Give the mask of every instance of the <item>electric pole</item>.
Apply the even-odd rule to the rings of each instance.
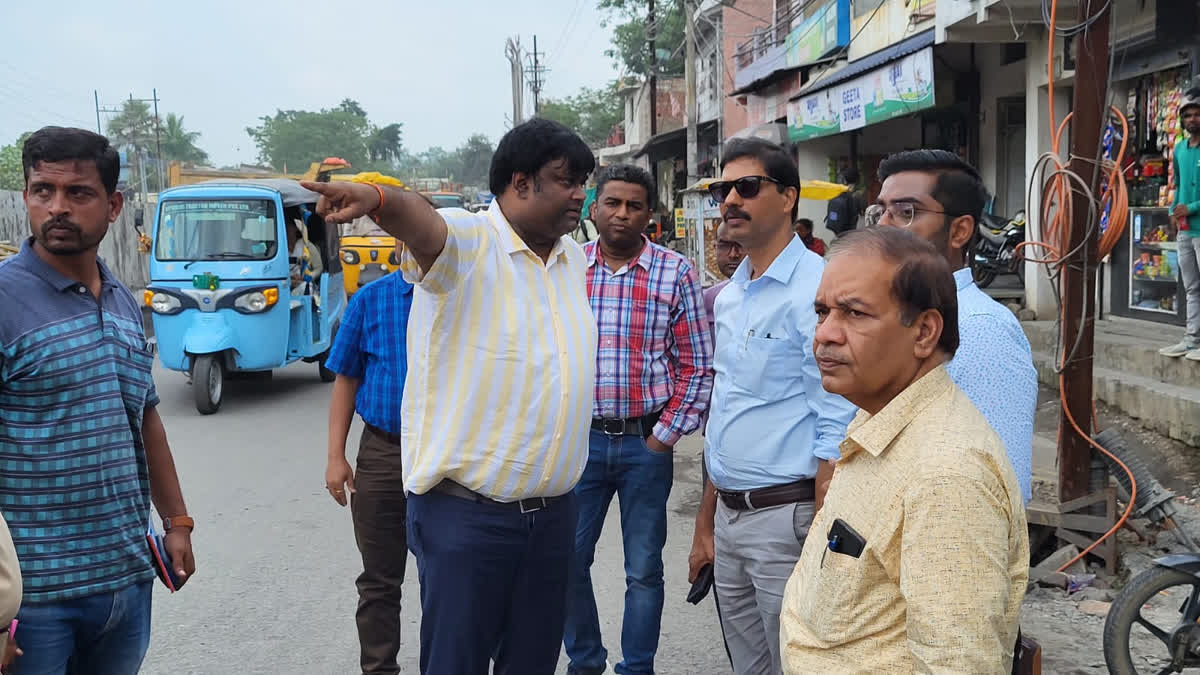
[[[537,42],[537,36],[533,35],[533,42],[532,65],[528,72],[532,79],[531,88],[534,99],[534,117],[540,113],[540,94],[544,83],[543,74],[550,70],[542,66],[540,57],[545,54],[538,51]]]
[[[511,70],[512,102],[513,108],[512,123],[514,127],[522,123],[524,116],[524,73],[523,62],[524,58],[520,44],[519,38],[508,38],[505,49],[506,57],[510,62]]]
[[[652,137],[657,134],[657,84],[656,80],[657,66],[655,11],[655,0],[648,0],[647,32],[649,51],[649,72],[650,122],[650,136]]]
[[[1096,488],[1089,480],[1093,453],[1090,443],[1072,429],[1067,411],[1084,433],[1092,434],[1094,326],[1099,232],[1097,223],[1089,222],[1089,209],[1100,209],[1100,204],[1089,203],[1089,197],[1073,186],[1072,220],[1067,251],[1073,252],[1062,267],[1062,346],[1068,357],[1062,373],[1064,408],[1060,418],[1059,475],[1059,499],[1064,502],[1084,496]],[[1101,167],[1099,162],[1102,130],[1109,113],[1103,85],[1109,79],[1109,16],[1106,3],[1099,0],[1084,0],[1080,8],[1081,20],[1091,25],[1077,40],[1078,49],[1072,108],[1070,169],[1087,181],[1095,195],[1099,194]]]
[[[693,22],[691,0],[681,0],[685,24],[685,76],[687,125],[686,136],[686,169],[688,186],[694,185],[698,180],[698,105],[696,89],[696,38]]]
[[[101,127],[100,108],[98,98],[98,90],[94,90],[94,98],[96,111],[97,133],[103,135],[103,131]]]

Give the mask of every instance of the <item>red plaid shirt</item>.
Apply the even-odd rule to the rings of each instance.
[[[667,445],[674,445],[681,436],[697,431],[708,404],[713,378],[713,345],[696,270],[687,258],[647,240],[641,256],[616,273],[606,267],[597,241],[584,245],[588,268],[587,283],[590,303],[598,325],[597,367],[593,416],[600,418],[622,418],[639,417],[664,409],[652,435]]]

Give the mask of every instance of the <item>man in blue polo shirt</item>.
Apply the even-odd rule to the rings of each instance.
[[[354,531],[364,568],[356,583],[360,599],[356,615],[360,644],[360,659],[363,675],[396,675],[399,671],[401,590],[407,562],[406,527],[407,500],[404,491],[400,439],[400,413],[406,369],[406,332],[414,287],[396,272],[363,287],[354,295],[343,318],[325,366],[336,373],[330,409],[326,486],[334,500],[344,507],[349,490]],[[345,457],[347,436],[356,410],[366,424],[358,447],[356,475]]]
[[[188,518],[151,375],[153,358],[144,335],[140,305],[97,256],[97,248],[124,204],[116,188],[120,157],[103,136],[79,129],[45,127],[24,143],[22,158],[26,187],[24,195],[33,235],[0,270],[0,511],[10,527],[25,583],[17,640],[25,653],[12,667],[17,675],[56,675],[80,672],[131,675],[138,672],[149,642],[153,570],[145,537],[152,501],[164,519],[167,548],[182,584],[195,572],[190,536],[194,523]]]

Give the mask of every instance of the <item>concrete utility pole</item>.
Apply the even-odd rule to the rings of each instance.
[[[648,0],[647,37],[648,37],[649,57],[648,79],[649,83],[650,136],[652,137],[657,134],[657,64],[656,41],[657,28],[655,22],[655,0]]]
[[[693,5],[692,0],[681,0],[685,23],[685,75],[687,124],[686,139],[686,164],[688,186],[694,185],[699,178],[698,163],[698,110],[696,74],[696,37],[692,13]]]
[[[524,119],[524,72],[523,63],[524,57],[520,46],[519,37],[507,39],[505,52],[511,66],[512,96],[513,111],[512,118],[512,126],[518,126]]]
[[[1092,434],[1094,325],[1099,232],[1098,223],[1088,223],[1089,207],[1098,209],[1100,204],[1090,204],[1087,196],[1073,185],[1073,217],[1067,251],[1077,251],[1067,260],[1062,273],[1062,342],[1064,353],[1070,356],[1063,371],[1063,391],[1066,407],[1077,424],[1087,433]],[[1089,182],[1094,194],[1098,196],[1101,174],[1099,160],[1103,126],[1108,116],[1108,104],[1102,84],[1109,80],[1109,15],[1103,0],[1083,0],[1080,10],[1082,22],[1096,21],[1079,38],[1072,108],[1070,169]],[[1065,409],[1060,418],[1061,442],[1058,452],[1060,502],[1066,502],[1086,495],[1098,486],[1090,485],[1092,447],[1072,429]],[[1070,353],[1078,339],[1078,349]]]
[[[537,42],[537,36],[533,35],[533,42],[532,65],[529,71],[532,79],[531,88],[534,98],[534,117],[540,113],[540,93],[544,85],[544,81],[542,77],[549,69],[541,65],[540,57],[545,54],[538,51]]]

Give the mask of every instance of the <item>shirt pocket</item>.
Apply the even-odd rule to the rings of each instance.
[[[144,338],[121,335],[110,337],[113,347],[113,353],[117,361],[117,375],[124,403],[128,411],[139,414],[144,407],[153,383],[152,375],[154,355]]]
[[[791,339],[748,336],[742,338],[743,345],[735,355],[732,377],[734,384],[752,396],[767,401],[778,401],[802,392],[802,369],[805,352],[803,346]]]

